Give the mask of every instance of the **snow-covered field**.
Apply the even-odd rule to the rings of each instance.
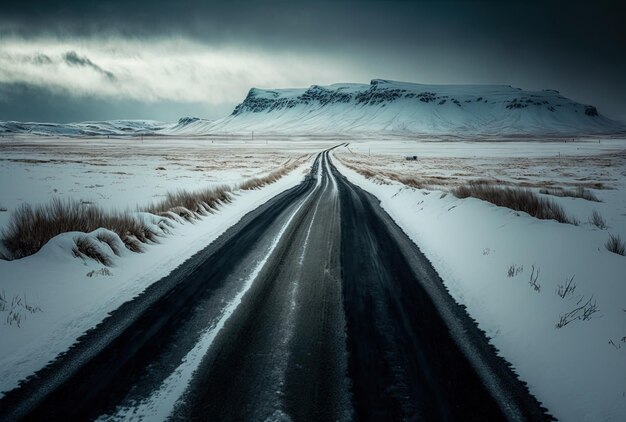
[[[41,203],[55,196],[76,198],[112,209],[136,209],[162,197],[167,191],[237,183],[247,178],[264,175],[289,161],[347,141],[349,145],[333,150],[334,162],[352,181],[381,198],[382,205],[430,259],[454,298],[464,305],[533,392],[557,418],[564,420],[626,420],[626,258],[606,251],[605,245],[610,233],[626,238],[626,140],[589,138],[574,141],[471,142],[430,139],[413,140],[389,136],[385,140],[312,137],[256,139],[232,137],[116,139],[39,139],[23,135],[0,139],[0,210],[0,228],[5,226],[11,211],[24,202]],[[176,224],[172,233],[140,254],[125,252],[107,269],[94,261],[72,257],[70,247],[76,232],[58,236],[35,255],[15,261],[0,261],[0,295],[8,304],[0,306],[0,395],[70,346],[79,335],[103,319],[106,314],[146,288],[210,242],[249,211],[301,180],[308,162],[264,189],[236,193],[234,202],[193,224]],[[573,225],[538,219],[474,199],[457,199],[447,191],[474,178],[528,187],[536,192],[543,188],[573,188],[584,185],[603,202],[550,196],[580,223]],[[608,228],[602,229],[588,222],[594,209],[602,215]],[[425,188],[419,189],[396,182],[399,176],[417,179]],[[347,166],[367,170],[376,176],[367,179]],[[19,311],[21,323],[7,319],[12,308]],[[570,290],[561,297],[556,293],[571,280]],[[569,323],[557,329],[562,317]]]
[[[248,178],[260,176],[278,168],[286,162],[317,151],[327,144],[304,142],[294,145],[276,141],[262,141],[252,142],[248,139],[234,138],[228,140],[148,138],[120,139],[56,139],[19,136],[12,139],[0,138],[0,208],[8,210],[0,213],[0,228],[6,224],[11,211],[24,202],[34,204],[44,202],[55,196],[63,198],[70,197],[95,204],[108,209],[134,209],[138,206],[145,206],[164,197],[166,192],[181,189],[192,190],[209,186],[227,184],[234,185]]]
[[[384,208],[417,244],[431,261],[455,299],[466,306],[471,315],[534,393],[557,418],[563,420],[626,420],[626,257],[606,251],[605,245],[610,233],[626,238],[626,140],[594,140],[563,143],[518,142],[514,143],[394,142],[351,143],[334,151],[335,163],[352,181],[380,198]],[[529,187],[536,191],[545,186],[564,187],[582,186],[603,188],[591,190],[603,202],[591,202],[583,199],[552,197],[580,222],[578,226],[541,220],[472,198],[460,200],[447,193],[448,189],[467,180],[480,178],[498,180]],[[384,173],[425,179],[428,189],[414,189],[386,177]],[[594,208],[605,218],[608,228],[601,229],[587,222]],[[342,162],[383,176],[365,177],[347,167]],[[557,292],[572,280],[569,291],[562,298]],[[417,161],[406,161],[405,156],[418,156]],[[570,322],[558,329],[561,319]]]
[[[71,197],[93,202],[108,208],[135,210],[172,190],[182,188],[191,190],[216,184],[234,184],[251,177],[260,176],[281,167],[286,161],[305,156],[302,165],[276,182],[258,190],[236,192],[232,203],[222,206],[219,211],[193,223],[176,223],[170,234],[159,239],[160,243],[145,246],[145,253],[132,253],[122,248],[122,257],[114,257],[114,266],[107,268],[90,259],[83,260],[71,254],[77,232],[57,236],[35,255],[14,261],[0,261],[0,394],[16,386],[19,380],[31,374],[70,346],[84,332],[98,323],[111,311],[169,273],[189,257],[210,243],[247,213],[277,194],[299,183],[310,166],[313,153],[328,147],[326,142],[305,142],[295,145],[269,142],[192,140],[153,139],[135,142],[101,139],[21,139],[20,142],[0,143],[0,203],[9,210],[1,213],[0,228],[8,221],[10,212],[22,202],[34,203],[47,202],[52,196]]]

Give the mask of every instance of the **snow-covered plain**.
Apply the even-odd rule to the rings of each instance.
[[[238,191],[231,203],[222,206],[217,212],[192,223],[175,223],[170,234],[159,239],[159,244],[146,245],[144,253],[133,253],[122,248],[122,257],[113,256],[114,266],[107,268],[93,260],[77,258],[72,255],[74,240],[81,233],[67,233],[55,237],[34,255],[14,261],[0,261],[0,394],[17,386],[18,382],[42,367],[60,353],[68,349],[82,333],[100,322],[107,314],[138,294],[151,284],[165,276],[187,259],[210,243],[249,212],[279,193],[299,183],[312,163],[313,153],[328,147],[327,143],[307,142],[291,147],[282,143],[250,142],[246,140],[231,140],[227,143],[193,140],[145,140],[143,144],[134,144],[128,149],[128,142],[104,139],[84,140],[27,139],[17,145],[13,143],[0,144],[2,151],[0,200],[10,210],[1,213],[3,225],[7,222],[11,210],[23,202],[44,202],[55,195],[92,201],[104,207],[133,210],[176,188],[192,189],[218,184],[234,184],[248,178],[262,175],[278,168],[287,160],[302,157],[302,165],[276,182],[258,190]],[[163,165],[167,170],[154,170]]]
[[[0,206],[9,210],[0,214],[0,228],[6,224],[10,212],[22,202],[41,203],[56,195],[77,198],[110,208],[134,210],[177,188],[193,189],[218,184],[236,184],[244,179],[265,174],[288,161],[347,141],[350,145],[334,150],[334,162],[351,180],[380,198],[383,206],[433,263],[453,297],[465,306],[497,348],[554,416],[563,420],[625,420],[626,409],[626,258],[608,252],[604,246],[610,232],[626,239],[626,140],[605,138],[563,139],[557,141],[476,142],[443,140],[424,136],[417,140],[393,135],[371,134],[367,137],[304,136],[239,137],[232,135],[190,138],[144,138],[42,139],[24,135],[0,139]],[[77,232],[58,236],[34,256],[15,261],[0,261],[0,292],[11,307],[13,299],[20,301],[21,323],[7,321],[7,307],[0,314],[0,395],[69,347],[79,335],[103,319],[108,313],[169,272],[271,196],[297,184],[303,178],[304,166],[263,189],[237,194],[234,202],[194,224],[176,224],[172,234],[146,247],[146,254],[123,253],[108,270],[94,261],[72,257],[70,249]],[[446,191],[460,183],[477,178],[527,187],[537,191],[545,187],[571,188],[583,185],[592,190],[603,202],[591,202],[576,198],[551,197],[581,223],[577,226],[540,220],[474,199],[458,200]],[[565,327],[555,327],[560,318],[590,300],[598,309],[584,321],[581,310]],[[393,180],[398,174],[424,180],[425,189],[412,188]],[[603,230],[587,222],[593,210],[599,211],[609,228]],[[574,291],[561,298],[556,289],[573,277]],[[346,166],[368,169],[379,176],[369,180]],[[407,161],[405,156],[417,156],[417,161]],[[539,273],[534,287],[528,283]]]
[[[71,197],[109,209],[132,209],[147,205],[164,197],[166,192],[181,189],[191,190],[216,185],[234,185],[248,178],[262,176],[289,161],[321,149],[320,143],[304,142],[288,146],[282,141],[251,141],[243,138],[217,139],[178,139],[158,138],[108,139],[104,138],[84,139],[56,139],[19,136],[14,139],[0,138],[0,208],[8,210],[0,213],[0,228],[5,226],[11,212],[24,202],[33,204],[46,202],[54,196],[63,198]]]
[[[333,151],[334,162],[350,180],[378,197],[383,207],[432,262],[453,297],[464,305],[495,346],[553,415],[562,420],[617,421],[626,419],[626,258],[607,251],[604,245],[611,232],[626,240],[626,139],[553,143],[523,142],[512,143],[384,142],[353,143]],[[567,187],[580,185],[604,187],[592,190],[603,202],[592,202],[577,198],[553,198],[581,222],[578,226],[541,220],[475,199],[457,199],[446,190],[467,180],[486,178],[529,187],[537,192],[542,186]],[[367,178],[341,163],[378,174],[390,173],[426,179],[427,189],[411,188],[383,175]],[[584,320],[582,309],[571,316],[572,321],[561,328],[556,327],[559,318],[589,302],[588,309],[597,304],[597,311]],[[587,222],[594,208],[605,218],[608,228],[601,229]],[[576,289],[562,298],[556,292],[572,278]],[[418,161],[406,161],[405,156],[418,156]],[[530,282],[536,277],[535,288]]]

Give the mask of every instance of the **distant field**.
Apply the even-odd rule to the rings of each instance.
[[[348,178],[380,199],[382,207],[420,248],[439,274],[451,295],[464,306],[495,346],[553,415],[560,420],[625,420],[624,386],[626,333],[624,329],[626,286],[624,282],[626,225],[626,140],[602,139],[570,140],[557,142],[526,141],[510,142],[353,142],[332,152],[338,167]]]
[[[336,150],[336,156],[347,164],[370,170],[382,181],[396,177],[410,178],[429,188],[447,190],[471,180],[480,179],[535,189],[572,189],[580,186],[590,189],[603,200],[602,204],[582,204],[581,219],[586,220],[592,205],[616,226],[626,228],[626,139],[591,139],[575,141],[484,141],[480,142],[440,140],[436,138],[404,139],[347,138],[274,136],[255,140],[246,137],[196,138],[136,138],[117,139],[95,138],[48,138],[20,136],[13,138],[0,138],[0,228],[6,224],[12,210],[25,202],[34,204],[48,201],[52,197],[70,197],[109,208],[124,209],[147,205],[164,197],[167,192],[183,188],[191,190],[214,185],[238,183],[245,179],[265,174],[294,159],[348,141],[350,146]],[[568,208],[573,204],[565,198],[557,198]],[[405,159],[413,156],[418,158],[414,161]]]
[[[338,157],[350,163],[379,171],[419,177],[435,186],[452,186],[468,179],[483,178],[523,186],[534,187],[551,186],[562,187],[582,185],[591,188],[615,188],[623,175],[620,170],[626,160],[626,140],[598,140],[547,142],[530,141],[508,142],[419,142],[397,141],[353,143],[346,149],[338,150]],[[406,158],[415,157],[415,161]]]
[[[506,185],[528,188],[538,193],[547,189],[552,193],[583,187],[599,198],[599,202],[547,195],[556,201],[581,222],[586,223],[594,209],[599,211],[613,229],[626,233],[626,139],[587,139],[572,141],[558,141],[478,142],[456,141],[424,142],[397,141],[350,143],[347,148],[336,149],[335,155],[346,164],[365,171],[381,183],[399,179],[407,182],[409,186],[446,191],[472,180],[482,180],[500,186]],[[407,157],[417,157],[407,161]]]
[[[11,211],[24,202],[34,204],[46,202],[52,197],[71,198],[113,209],[134,209],[138,206],[145,206],[164,197],[166,192],[181,189],[191,190],[224,184],[235,184],[252,177],[261,176],[305,154],[310,154],[326,147],[330,143],[310,142],[286,143],[282,141],[255,141],[239,138],[222,141],[183,139],[148,138],[144,139],[68,139],[40,138],[20,136],[13,139],[0,138],[0,210],[0,228],[8,222]]]

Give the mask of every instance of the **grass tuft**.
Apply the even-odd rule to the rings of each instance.
[[[111,259],[101,248],[99,244],[86,235],[76,237],[74,241],[75,245],[72,250],[75,257],[85,257],[93,259],[102,264],[106,266],[112,265]]]
[[[101,231],[97,233],[96,238],[101,242],[107,245],[112,251],[116,256],[120,256],[122,251],[120,247],[120,239],[116,234],[109,231]]]
[[[602,202],[593,192],[581,186],[571,190],[565,189],[557,189],[553,188],[547,189],[542,189],[538,192],[544,194],[561,197],[568,197],[579,198],[595,202]]]
[[[528,189],[524,189],[511,187],[500,187],[479,181],[474,181],[451,190],[453,194],[460,199],[471,197],[483,200],[499,206],[507,207],[516,211],[525,212],[530,215],[537,218],[547,220],[555,220],[561,223],[575,224],[575,221],[569,218],[561,206],[552,200],[540,197]]]
[[[294,169],[299,164],[299,160],[295,160],[285,164],[280,168],[266,175],[266,176],[249,179],[243,182],[239,185],[239,189],[244,190],[249,190],[258,189],[275,182],[288,173]]]
[[[622,256],[626,256],[626,243],[621,239],[620,235],[615,235],[609,234],[609,238],[605,245],[607,250],[614,253]]]
[[[602,216],[598,211],[594,209],[590,218],[589,219],[589,223],[590,223],[599,228],[603,230],[607,228],[606,222]]]
[[[195,191],[179,190],[167,193],[164,199],[146,208],[145,211],[158,215],[167,216],[167,212],[171,212],[189,221],[195,218],[195,214],[200,215],[205,215],[217,209],[219,205],[230,202],[232,198],[232,189],[227,186],[218,186]]]
[[[51,238],[66,232],[78,232],[89,233],[102,227],[111,231],[98,231],[95,241],[85,236],[77,237],[73,251],[76,256],[86,256],[92,258],[105,265],[110,265],[110,260],[101,248],[100,242],[107,244],[115,255],[121,255],[120,242],[116,240],[114,234],[118,235],[126,248],[134,252],[142,252],[142,244],[158,241],[158,236],[168,232],[173,225],[168,219],[178,221],[182,219],[191,221],[200,216],[214,212],[220,205],[231,202],[233,189],[229,186],[217,186],[195,191],[180,190],[168,193],[164,199],[142,210],[165,218],[147,223],[137,216],[127,212],[110,212],[91,204],[72,199],[53,198],[50,202],[40,205],[23,204],[12,213],[8,224],[0,234],[9,257],[3,258],[18,259],[37,253]],[[277,181],[281,177],[294,169],[301,163],[303,156],[284,165],[266,176],[243,182],[238,189],[256,189]]]
[[[2,233],[4,244],[14,260],[34,254],[46,243],[52,238],[62,233],[77,231],[88,233],[102,227],[106,228],[117,234],[131,251],[135,239],[145,239],[149,229],[137,218],[128,213],[118,212],[108,212],[96,206],[84,204],[77,200],[53,198],[50,202],[35,206],[28,204],[23,204],[12,213],[8,224]]]

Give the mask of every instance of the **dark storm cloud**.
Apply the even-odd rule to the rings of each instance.
[[[73,122],[92,120],[138,119],[150,119],[164,121],[175,121],[182,116],[199,116],[213,118],[225,116],[231,112],[235,104],[225,104],[218,107],[207,107],[206,104],[189,102],[160,102],[146,103],[134,100],[117,100],[109,98],[83,97],[68,96],[61,92],[51,92],[45,89],[30,86],[26,84],[6,84],[0,83],[0,120],[15,121]]]
[[[343,81],[365,82],[376,77],[427,83],[503,83],[530,89],[553,88],[576,100],[597,105],[601,112],[626,120],[626,55],[623,51],[626,33],[623,2],[610,0],[588,1],[360,1],[289,1],[249,2],[155,1],[19,1],[4,1],[0,21],[0,35],[14,35],[27,39],[45,36],[72,37],[114,36],[146,40],[175,36],[214,46],[253,48],[261,52],[285,52],[297,55],[309,53],[352,63],[354,71],[345,73]]]
[[[44,54],[37,54],[32,57],[28,58],[33,64],[38,65],[48,65],[53,63],[53,62],[50,57]]]
[[[14,1],[3,1],[1,21],[5,30],[24,35],[47,33],[81,35],[110,32],[132,35],[159,35],[177,33],[215,42],[244,41],[274,42],[287,46],[313,46],[327,43],[352,44],[361,41],[376,45],[393,43],[400,47],[416,44],[416,36],[431,35],[430,43],[466,34],[471,42],[475,37],[490,38],[492,42],[505,45],[524,43],[556,44],[567,50],[608,50],[620,40],[618,36],[626,34],[620,13],[621,2],[615,1],[448,1],[246,1],[225,1],[221,2],[148,0],[131,2],[119,0],[99,1]]]
[[[63,59],[65,63],[71,66],[86,67],[90,68],[107,77],[111,81],[115,81],[116,79],[115,75],[111,72],[105,70],[91,61],[90,59],[85,56],[79,56],[75,51],[70,51],[63,54]]]

